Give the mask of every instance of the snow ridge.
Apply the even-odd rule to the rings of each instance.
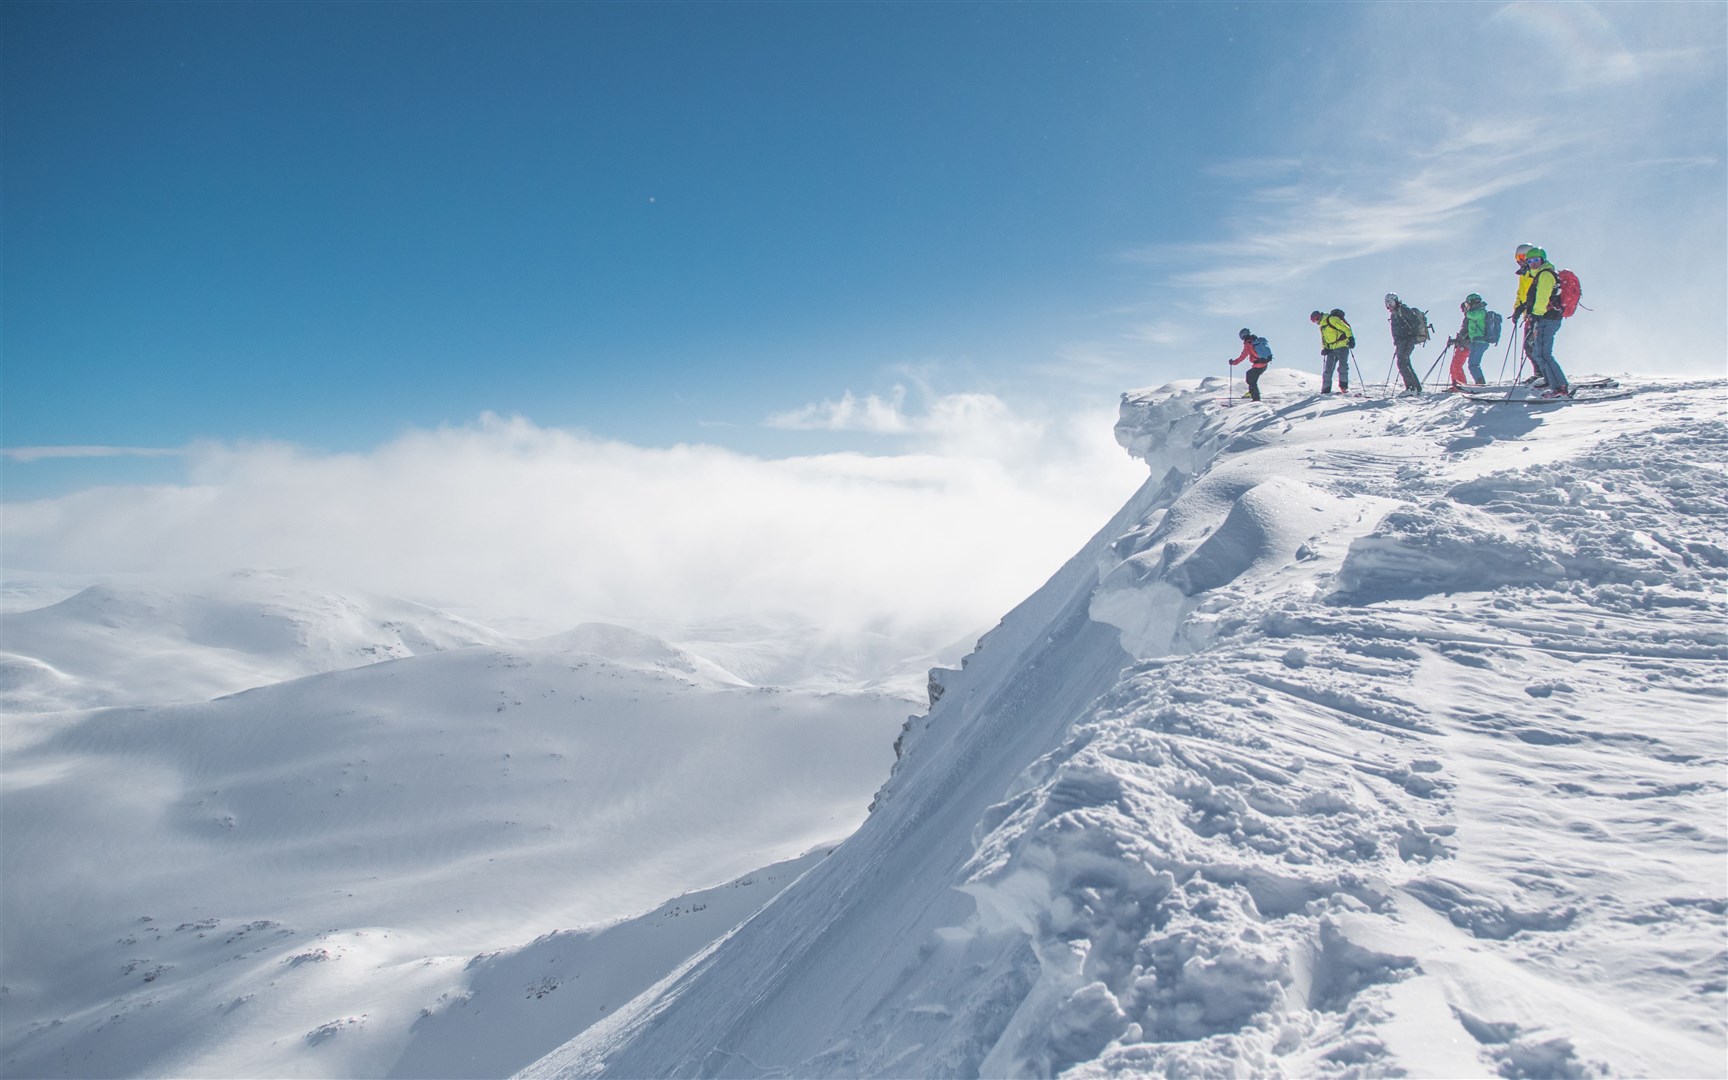
[[[1124,396],[1118,441],[1150,464],[1150,480],[1088,546],[986,637],[961,670],[932,673],[930,712],[907,723],[893,775],[855,836],[710,952],[524,1072],[524,1076],[847,1075],[1723,1075],[1728,985],[1724,745],[1728,491],[1724,383],[1638,383],[1626,402],[1509,413],[1460,400],[1372,401],[1314,395],[1311,376],[1274,370],[1262,405],[1220,403],[1217,379]]]

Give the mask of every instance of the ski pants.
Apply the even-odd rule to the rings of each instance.
[[[1454,346],[1450,369],[1450,379],[1453,385],[1461,385],[1465,383],[1465,369],[1468,364],[1470,380],[1478,386],[1485,383],[1480,361],[1488,346],[1485,340],[1462,342]]]
[[[1349,378],[1349,349],[1335,349],[1323,351],[1324,364],[1322,378],[1322,393],[1331,393],[1334,374],[1336,370],[1338,387],[1341,392],[1348,390]]]
[[[1545,379],[1550,389],[1564,392],[1569,386],[1568,379],[1553,355],[1553,342],[1561,323],[1560,318],[1533,318],[1531,324],[1531,356],[1538,373]]]
[[[1406,390],[1415,393],[1421,393],[1421,382],[1414,370],[1411,358],[1416,344],[1414,340],[1402,341],[1395,341],[1395,358],[1398,371],[1403,380]]]
[[[1470,375],[1474,383],[1478,385],[1484,384],[1486,380],[1481,365],[1482,358],[1491,344],[1485,340],[1470,341],[1470,349],[1467,363]]]
[[[1266,368],[1262,366],[1250,366],[1245,375],[1245,379],[1249,394],[1252,400],[1257,402],[1261,400],[1258,384],[1260,377]]]

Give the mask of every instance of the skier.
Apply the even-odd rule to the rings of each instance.
[[[1228,363],[1233,367],[1245,360],[1252,362],[1246,376],[1247,392],[1243,395],[1258,403],[1261,399],[1258,384],[1261,375],[1272,359],[1272,352],[1266,338],[1255,335],[1249,328],[1244,328],[1239,331],[1239,338],[1243,343],[1242,352]]]
[[[1513,316],[1515,324],[1521,316],[1527,316],[1525,334],[1526,351],[1547,388],[1543,397],[1569,397],[1571,393],[1567,378],[1553,354],[1553,343],[1562,319],[1558,295],[1559,285],[1556,268],[1547,259],[1545,249],[1531,246],[1520,259],[1520,276],[1517,307]]]
[[[1470,293],[1460,305],[1463,318],[1459,331],[1450,344],[1454,345],[1450,374],[1452,388],[1455,389],[1465,384],[1465,366],[1468,362],[1470,380],[1479,386],[1485,383],[1480,361],[1489,344],[1487,337],[1487,306],[1480,294]]]
[[[1334,309],[1329,313],[1323,313],[1317,310],[1311,312],[1310,320],[1319,326],[1321,337],[1321,353],[1323,357],[1322,394],[1330,394],[1336,368],[1339,393],[1349,392],[1349,353],[1354,344],[1353,332],[1340,309]]]
[[[1514,329],[1518,327],[1521,312],[1525,304],[1531,279],[1523,275],[1527,255],[1535,246],[1522,242],[1515,248],[1515,259],[1519,274],[1513,311]],[[1522,361],[1529,362],[1534,373],[1526,381],[1534,385],[1545,387],[1547,381],[1533,359],[1531,335],[1531,324],[1526,323],[1520,336],[1520,352]]]
[[[1417,343],[1428,340],[1430,327],[1424,314],[1401,301],[1396,294],[1388,293],[1384,298],[1395,348],[1396,363],[1408,394],[1420,394],[1422,390],[1421,382],[1412,365],[1411,357]]]

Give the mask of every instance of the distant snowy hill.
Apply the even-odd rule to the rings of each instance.
[[[1728,1055],[1728,744],[1728,384],[1630,381],[1635,395],[1603,404],[1488,405],[1447,398],[1384,400],[1318,397],[1311,377],[1273,369],[1265,404],[1230,403],[1216,379],[1124,396],[1118,439],[1152,468],[1148,482],[1082,551],[981,641],[962,669],[933,675],[931,711],[906,726],[893,775],[859,831],[728,938],[526,1070],[523,1076],[1724,1075]]]
[[[502,643],[504,636],[451,614],[406,601],[316,589],[283,575],[252,571],[194,583],[164,582],[93,585],[49,607],[9,614],[0,623],[0,712],[35,713],[105,706],[199,700],[305,675],[470,645]]]
[[[510,1072],[557,1045],[578,1022],[619,1004],[747,916],[804,864],[752,873],[834,843],[854,830],[893,759],[892,742],[908,711],[899,696],[755,687],[654,638],[618,627],[586,626],[537,644],[456,648],[293,680],[206,702],[105,709],[8,719],[3,794],[0,1076],[384,1076],[401,1060],[411,1075]],[[494,1045],[466,1048],[464,1018],[483,1008]]]

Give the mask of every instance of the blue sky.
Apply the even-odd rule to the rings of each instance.
[[[1369,378],[1389,360],[1378,297],[1394,290],[1432,310],[1443,330],[1465,291],[1510,295],[1514,244],[1539,242],[1584,277],[1588,312],[1558,342],[1570,370],[1723,372],[1728,233],[1728,7],[1714,3],[663,4],[13,3],[0,6],[4,120],[0,412],[8,502],[75,499],[96,485],[208,486],[202,465],[262,444],[302,455],[382,455],[439,428],[496,431],[485,414],[651,450],[700,441],[755,460],[851,451],[939,456],[977,450],[981,431],[1067,433],[1075,416],[1108,416],[1120,390],[1223,371],[1239,325],[1253,324],[1292,366],[1316,362],[1310,308],[1343,306],[1357,318]],[[7,562],[79,545],[46,527],[8,536]]]
[[[1125,243],[1205,241],[1218,198],[1200,174],[1221,153],[1251,147],[1257,126],[1238,122],[1268,91],[1239,85],[1243,71],[1271,66],[1306,20],[1296,8],[1257,14],[1250,29],[1230,6],[197,4],[10,6],[7,18],[7,443],[180,444],[193,437],[281,437],[340,447],[367,443],[405,425],[467,420],[486,408],[653,442],[701,435],[667,423],[666,399],[689,402],[688,419],[753,426],[773,407],[872,383],[882,366],[973,361],[990,374],[1048,357],[1101,307],[1131,301],[1134,275],[1113,258]],[[1166,62],[1207,52],[1211,63]]]

